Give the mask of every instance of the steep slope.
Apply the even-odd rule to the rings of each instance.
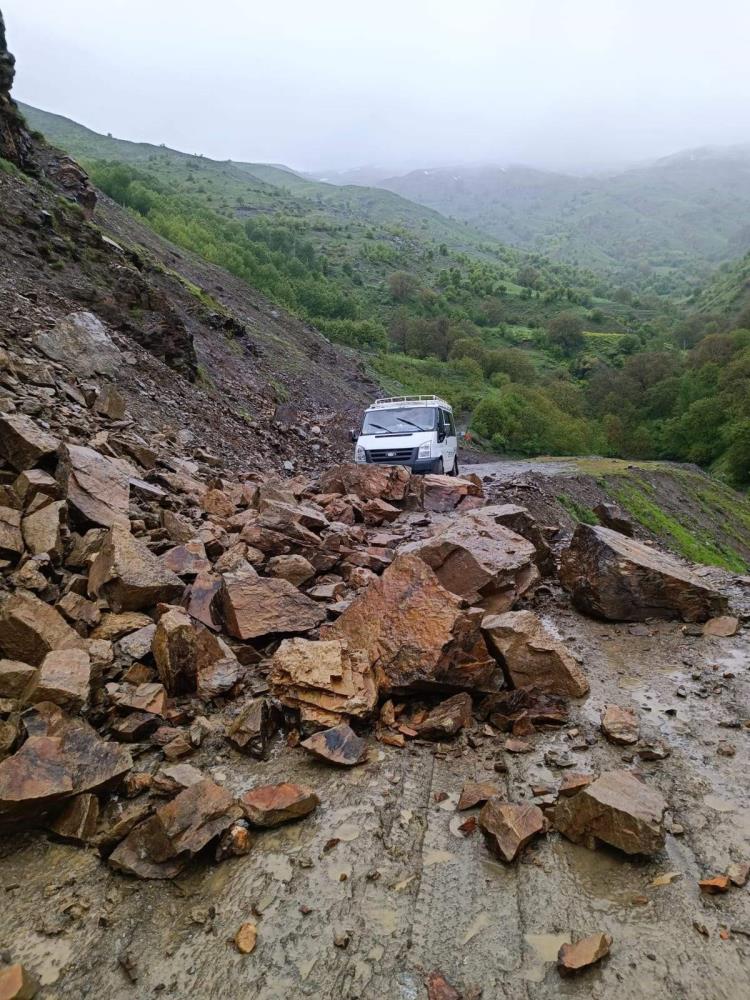
[[[750,245],[750,147],[693,149],[646,165],[605,176],[579,177],[515,166],[422,170],[380,182],[381,186],[460,219],[511,244],[581,266],[590,267],[644,289],[662,292],[677,291],[706,276],[710,267],[746,251]]]

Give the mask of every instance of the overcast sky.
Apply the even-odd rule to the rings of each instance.
[[[286,163],[294,168],[315,170],[373,164],[394,168],[486,162],[525,162],[555,168],[599,167],[663,155],[689,146],[750,142],[750,2],[744,0],[416,0],[175,0],[0,0],[6,19],[9,46],[17,58],[16,98],[67,116],[98,131],[223,158]]]

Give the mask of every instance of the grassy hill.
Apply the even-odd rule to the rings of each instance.
[[[643,166],[602,176],[580,177],[522,167],[491,167],[421,170],[382,181],[381,186],[461,220],[508,243],[578,266],[592,269],[639,290],[663,294],[685,293],[708,277],[716,265],[750,250],[750,146],[687,151]]]

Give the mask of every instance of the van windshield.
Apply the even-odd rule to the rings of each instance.
[[[406,407],[402,408],[386,409],[365,412],[362,434],[395,433],[409,434],[418,431],[429,431],[435,429],[437,410],[433,407]]]

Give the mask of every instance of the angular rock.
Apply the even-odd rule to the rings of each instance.
[[[145,740],[159,726],[160,720],[158,716],[147,712],[133,711],[124,717],[115,719],[110,726],[110,731],[113,738],[119,741],[129,743]]]
[[[631,521],[621,514],[617,506],[613,504],[603,502],[598,504],[593,508],[593,512],[598,518],[601,524],[605,527],[632,538],[634,534],[634,527]]]
[[[747,884],[750,874],[750,864],[745,862],[734,862],[729,865],[726,871],[726,875],[731,883],[738,887],[742,887]]]
[[[472,701],[469,693],[461,692],[442,702],[430,711],[422,722],[416,723],[412,727],[420,738],[434,740],[449,739],[455,737],[460,731],[471,723]]]
[[[85,641],[73,630],[56,610],[30,593],[19,591],[5,601],[0,610],[0,650],[9,658],[38,666],[50,651],[61,649],[85,649]]]
[[[365,522],[366,524],[376,526],[385,523],[389,523],[397,519],[401,513],[400,509],[379,498],[374,498],[367,501],[362,507]]]
[[[436,512],[446,512],[454,510],[466,498],[480,498],[484,495],[481,483],[469,479],[437,474],[428,474],[423,477],[423,502],[425,510]]]
[[[47,497],[51,499],[62,499],[62,492],[59,485],[52,475],[42,469],[29,469],[20,473],[13,484],[13,489],[22,505],[27,508],[37,497]]]
[[[197,686],[197,633],[189,616],[180,608],[171,608],[161,615],[154,634],[152,650],[160,679],[169,696],[194,692]]]
[[[298,633],[307,631],[318,626],[325,619],[325,612],[287,581],[282,579],[269,579],[243,573],[230,573],[223,576],[223,587],[218,598],[227,630],[232,636],[244,640],[273,634]]]
[[[297,588],[315,576],[315,568],[304,556],[297,554],[273,556],[268,562],[266,569],[269,576],[285,579]]]
[[[115,612],[139,610],[160,603],[177,603],[184,591],[184,584],[177,576],[161,564],[148,548],[125,527],[115,524],[109,531],[91,567],[89,574],[89,594],[105,599]]]
[[[479,628],[483,614],[480,609],[465,609],[460,598],[443,588],[434,573],[422,559],[408,554],[398,556],[379,579],[366,588],[349,606],[335,623],[321,629],[321,637],[327,639],[346,639],[350,650],[365,650],[375,672],[379,689],[385,691],[424,687],[472,688],[491,690],[499,683],[501,672],[488,653]]]
[[[495,783],[489,782],[467,782],[462,789],[458,803],[457,810],[461,811],[475,807],[477,805],[483,804],[490,799],[502,799],[504,794],[502,790]]]
[[[73,795],[101,790],[119,782],[132,765],[130,754],[120,745],[102,741],[84,720],[68,718],[60,709],[48,703],[40,703],[32,713],[23,716],[29,737],[16,753],[0,763],[0,825],[21,820],[37,820],[53,805]]]
[[[254,698],[244,707],[228,729],[227,738],[240,751],[258,759],[266,760],[270,751],[270,743],[278,728],[278,714],[265,698]]]
[[[249,954],[253,952],[256,946],[257,940],[257,926],[251,922],[244,922],[238,929],[234,937],[234,942],[238,952],[241,954]]]
[[[532,686],[539,690],[570,697],[581,697],[589,692],[589,684],[581,668],[562,643],[551,634],[538,616],[529,611],[514,611],[499,615],[489,615],[482,620],[482,630],[490,650],[497,654],[504,669],[508,681],[513,687]]]
[[[365,741],[357,736],[347,724],[341,724],[335,727],[314,734],[306,740],[302,741],[300,745],[314,756],[334,764],[345,766],[354,766],[365,762],[367,755],[367,746]]]
[[[553,554],[549,546],[544,532],[525,507],[514,504],[497,504],[482,508],[483,516],[506,528],[525,539],[533,545],[536,553],[535,561],[542,575],[548,575],[554,572],[555,566]]]
[[[570,944],[563,944],[558,953],[557,966],[561,975],[572,975],[598,962],[609,953],[613,940],[610,935],[603,933],[597,933]]]
[[[91,663],[89,653],[79,649],[52,650],[46,655],[25,695],[25,701],[29,704],[40,702],[50,702],[71,713],[78,713],[89,699],[91,682]]]
[[[0,659],[0,698],[6,698],[19,699],[26,689],[36,673],[36,668],[29,664],[20,661],[7,659]]]
[[[727,599],[670,557],[608,528],[579,523],[569,547],[562,555],[560,577],[578,609],[595,617],[619,621],[640,621],[650,618],[680,619],[699,622],[723,614],[727,607]]]
[[[141,660],[147,657],[151,652],[153,640],[156,630],[156,624],[150,623],[132,632],[131,632],[121,638],[118,643],[118,649],[121,655],[128,657],[134,660]]]
[[[77,445],[62,445],[56,474],[72,509],[84,523],[106,527],[116,524],[128,526],[129,478],[135,473],[133,468],[127,461],[107,457],[91,448]]]
[[[153,778],[153,789],[155,793],[171,797],[203,780],[205,776],[201,771],[189,763],[184,762],[163,767]]]
[[[139,817],[134,825],[131,816],[126,816],[116,829],[110,828],[102,839],[102,848],[109,848],[113,842],[118,844],[108,858],[108,863],[114,870],[143,879],[172,879],[181,873],[189,858],[170,857],[160,862],[153,859],[152,850],[156,844],[157,852],[161,846],[161,853],[169,849],[169,841],[165,838],[161,824],[155,815],[148,815],[144,820],[141,815],[149,810],[137,804],[131,804],[132,815]],[[126,836],[122,840],[123,830]]]
[[[21,511],[9,507],[0,506],[0,558],[6,558],[15,561],[24,551],[24,540],[21,529]]]
[[[567,772],[564,776],[558,790],[560,796],[569,797],[576,794],[580,791],[589,786],[594,779],[594,775],[575,772]]]
[[[144,712],[153,715],[164,716],[166,708],[166,692],[164,687],[161,683],[145,682],[134,686],[127,684],[117,691],[113,698],[114,702],[117,707],[137,712]]]
[[[89,792],[77,796],[59,813],[49,825],[49,829],[63,839],[83,844],[92,842],[95,836],[99,817],[99,803],[97,797]]]
[[[106,382],[101,388],[94,402],[93,408],[95,412],[112,420],[122,420],[126,413],[126,401],[124,397],[114,385]]]
[[[629,709],[624,709],[616,705],[612,704],[606,706],[602,713],[601,722],[601,730],[610,742],[621,745],[632,745],[638,741],[640,733],[639,722],[635,712]]]
[[[16,963],[0,968],[0,1000],[32,1000],[36,997],[40,987],[38,980],[19,963]]]
[[[198,539],[194,539],[169,550],[160,557],[161,563],[168,569],[180,577],[189,577],[210,572],[211,564],[206,555],[205,545]]]
[[[699,888],[703,893],[711,895],[722,894],[728,891],[730,883],[728,876],[723,875],[716,876],[701,880],[698,883]]]
[[[118,613],[105,613],[100,622],[91,634],[91,638],[99,640],[116,641],[139,630],[153,625],[152,619],[146,614],[131,611]]]
[[[46,357],[66,364],[80,376],[87,378],[95,374],[115,375],[122,364],[122,359],[119,351],[99,318],[91,312],[81,311],[69,315],[58,322],[53,330],[38,331],[34,336],[35,345]]]
[[[425,984],[427,991],[427,1000],[464,1000],[463,995],[451,985],[442,974],[436,971],[432,971],[425,977]]]
[[[307,815],[315,809],[320,801],[315,792],[306,786],[286,783],[275,785],[267,785],[256,787],[243,794],[239,800],[246,817],[252,825],[264,828],[271,828]]]
[[[536,805],[507,803],[495,799],[490,799],[483,807],[479,815],[478,822],[490,850],[502,860],[509,863],[513,861],[532,838],[544,831],[546,826],[543,812]]]
[[[22,523],[22,529],[23,539],[27,549],[33,556],[48,555],[55,561],[59,560],[63,553],[63,542],[61,530],[66,504],[62,501],[48,503],[40,509],[24,517]]]
[[[220,518],[229,518],[235,513],[235,506],[230,497],[220,489],[210,489],[201,497],[201,507],[206,513],[215,515]]]
[[[444,587],[474,604],[479,604],[489,611],[499,613],[509,610],[520,596],[539,580],[539,572],[535,562],[536,550],[530,542],[495,521],[490,507],[478,511],[474,511],[452,520],[433,537],[403,547],[402,552],[417,555],[431,567]]]
[[[55,607],[76,630],[80,632],[96,626],[101,621],[101,613],[96,604],[77,593],[70,591],[59,600]]]
[[[0,413],[0,456],[19,472],[33,468],[56,451],[60,441],[41,428],[29,417],[19,413],[14,414]]]
[[[708,636],[719,637],[731,637],[737,634],[740,624],[739,619],[733,616],[722,616],[710,619],[703,625],[703,634]]]
[[[377,701],[377,690],[373,670],[365,653],[361,651],[350,651],[346,640],[325,640],[316,642],[296,638],[284,640],[274,655],[270,679],[272,693],[285,705],[299,710],[303,721],[316,722],[322,725],[335,726],[344,715],[365,718],[372,714]]]
[[[554,817],[555,828],[573,842],[594,848],[598,839],[629,854],[655,854],[663,848],[665,843],[664,814],[668,805],[659,792],[641,782],[629,770],[607,771],[576,795],[558,800]]]
[[[411,478],[411,472],[403,466],[382,466],[367,464],[344,463],[329,470],[320,478],[320,491],[325,494],[330,493],[346,495],[353,494],[364,500],[381,499],[388,501],[400,501],[405,498]]]
[[[220,626],[219,615],[215,609],[218,603],[218,596],[223,587],[223,579],[218,573],[206,572],[197,575],[186,591],[182,602],[190,616],[208,628],[218,630]]]

